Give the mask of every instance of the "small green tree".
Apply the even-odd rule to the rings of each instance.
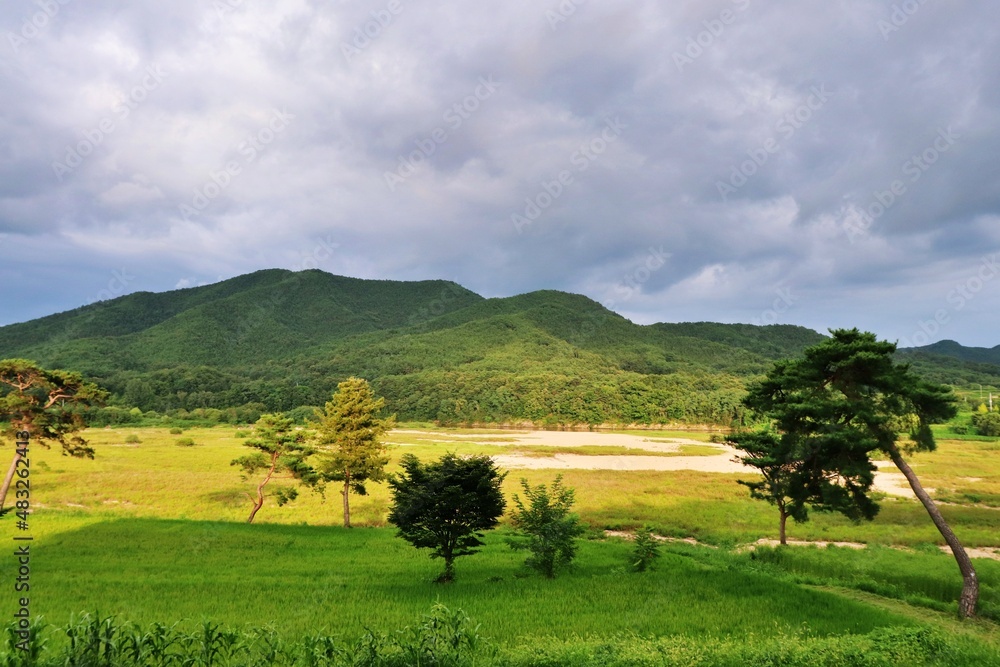
[[[874,518],[880,508],[867,495],[873,483],[875,467],[868,459],[867,452],[858,452],[853,456],[825,454],[821,451],[810,451],[809,443],[794,437],[783,437],[771,429],[761,431],[740,433],[730,437],[730,443],[745,453],[736,457],[743,464],[758,470],[762,478],[756,481],[738,480],[738,483],[748,487],[752,497],[775,505],[779,511],[779,539],[782,546],[787,544],[787,519],[791,517],[798,522],[807,521],[809,508],[821,511],[837,511],[855,521]]]
[[[388,482],[393,496],[388,521],[398,528],[398,535],[416,547],[431,549],[431,558],[444,558],[446,571],[436,580],[441,583],[454,581],[454,561],[457,557],[476,553],[482,544],[483,531],[494,528],[504,511],[506,503],[500,487],[506,474],[500,472],[489,456],[459,457],[450,452],[436,462],[422,464],[413,454],[405,454],[400,461],[402,472],[389,477]]]
[[[558,475],[549,490],[544,483],[532,488],[523,477],[521,483],[527,504],[516,493],[513,498],[516,509],[512,514],[512,524],[523,536],[510,539],[510,546],[516,550],[528,550],[531,554],[524,563],[549,578],[555,578],[557,570],[570,564],[576,553],[576,539],[586,530],[579,522],[579,518],[570,511],[574,501],[574,490],[562,485],[562,475]]]
[[[244,481],[262,471],[267,471],[257,486],[255,495],[247,494],[252,503],[252,508],[246,523],[251,523],[265,502],[264,488],[277,474],[314,487],[318,481],[317,473],[304,461],[314,451],[306,445],[307,437],[303,431],[296,429],[292,420],[279,414],[263,414],[255,424],[255,437],[246,441],[244,445],[258,451],[233,460],[230,464],[241,468]],[[282,506],[296,498],[299,492],[295,486],[283,486],[275,489],[274,494],[278,505]]]
[[[661,556],[660,551],[660,543],[653,534],[649,527],[644,527],[636,533],[631,559],[631,565],[633,570],[637,572],[644,572],[653,568],[657,559]]]
[[[385,467],[389,461],[386,445],[379,438],[395,425],[394,417],[379,418],[386,401],[382,398],[376,398],[367,381],[353,377],[340,383],[331,400],[325,404],[325,411],[316,413],[320,417],[315,445],[321,454],[317,468],[322,480],[341,482],[344,526],[351,527],[349,495],[352,491],[359,495],[367,495],[366,481],[379,482],[385,480]]]
[[[62,370],[46,370],[31,361],[23,359],[7,359],[0,361],[0,421],[7,424],[3,435],[9,438],[20,432],[26,432],[40,445],[49,448],[51,442],[59,442],[63,455],[94,459],[94,449],[77,433],[85,427],[84,411],[105,402],[108,393],[92,383],[84,381],[79,373]],[[15,450],[15,455],[0,488],[0,509],[2,509],[16,469],[23,457],[23,450]]]

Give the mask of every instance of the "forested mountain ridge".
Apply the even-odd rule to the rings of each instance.
[[[199,411],[224,420],[248,419],[263,410],[287,410],[306,405],[322,405],[338,382],[351,374],[369,378],[400,418],[457,422],[531,421],[539,424],[709,422],[726,424],[744,419],[739,401],[747,380],[765,372],[775,360],[793,356],[824,337],[813,330],[789,325],[754,326],[699,323],[637,325],[584,296],[549,290],[490,300],[448,281],[398,282],[347,278],[318,271],[266,270],[205,286],[160,293],[136,293],[24,323],[0,327],[0,358],[25,357],[49,367],[78,369],[111,390],[116,404],[164,413]],[[910,351],[917,367],[938,375],[955,371],[959,380],[1000,373],[1000,368]]]

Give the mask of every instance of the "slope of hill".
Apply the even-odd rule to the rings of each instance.
[[[1000,386],[1000,346],[992,348],[967,347],[949,339],[923,347],[901,349],[898,354],[900,359],[910,364],[915,371],[934,381],[960,386],[965,386],[974,384]]]
[[[557,291],[540,291],[507,298],[486,299],[454,283],[443,281],[404,282],[360,280],[311,271],[266,270],[211,285],[156,294],[138,293],[0,329],[0,357],[28,357],[46,366],[78,369],[110,389],[117,404],[162,412],[201,410],[223,420],[249,419],[259,412],[323,404],[340,380],[352,374],[370,379],[402,419],[491,422],[528,420],[538,423],[595,423],[734,422],[745,418],[739,403],[747,379],[764,373],[774,360],[791,356],[824,337],[813,330],[785,325],[759,326],[700,323],[637,325],[586,297]],[[923,355],[918,363],[927,373],[953,371],[964,363],[943,356]]]
[[[914,349],[918,352],[940,356],[952,357],[963,361],[1000,366],[1000,345],[992,348],[972,347],[967,347],[951,340],[944,340],[933,344]]]

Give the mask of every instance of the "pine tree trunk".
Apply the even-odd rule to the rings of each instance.
[[[256,514],[261,508],[263,504],[263,495],[258,490],[258,498],[255,500],[254,505],[248,518],[247,523],[251,523],[254,519]]]
[[[348,474],[345,478],[344,487],[342,491],[343,500],[344,526],[348,528],[351,528],[350,518],[349,495],[349,490],[350,478]]]
[[[5,476],[2,487],[0,487],[0,510],[2,510],[5,504],[5,499],[19,463],[22,458],[21,453],[15,453],[15,456]]]
[[[924,506],[929,515],[950,548],[958,565],[963,578],[963,586],[958,605],[958,612],[961,619],[975,617],[979,593],[979,584],[976,572],[970,559],[964,548],[946,522],[937,506],[923,488],[912,469],[903,458],[898,448],[894,447],[888,452],[893,462],[906,478],[915,494]]]
[[[787,545],[786,530],[786,526],[788,515],[783,506],[778,509],[780,513],[779,526],[779,539],[781,545]]]
[[[254,520],[256,514],[262,507],[264,500],[263,490],[272,477],[274,473],[277,463],[278,456],[275,452],[272,456],[271,465],[265,478],[259,485],[257,489],[257,497],[254,501],[254,505],[247,521],[248,524]]]
[[[19,463],[23,457],[21,453],[23,450],[18,444],[21,436],[19,434],[18,438],[18,443],[15,444],[15,456],[10,467],[7,472],[0,490],[0,511],[5,505],[5,500],[17,469]],[[27,438],[27,430],[19,430],[18,434],[24,433]]]

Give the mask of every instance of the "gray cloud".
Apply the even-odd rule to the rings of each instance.
[[[164,6],[105,1],[56,0],[47,13],[35,3],[0,7],[0,91],[0,244],[4,257],[0,323],[24,320],[93,301],[123,269],[135,277],[118,291],[174,289],[269,267],[300,268],[322,243],[323,270],[369,278],[448,278],[492,297],[547,287],[582,292],[640,322],[692,320],[792,322],[818,328],[858,325],[907,342],[943,307],[950,317],[933,335],[991,347],[1000,341],[993,314],[1000,303],[1000,281],[987,281],[958,308],[954,295],[1000,247],[1000,186],[994,165],[1000,142],[1000,10],[988,4],[896,3],[915,11],[901,14],[883,3],[760,3],[755,0],[497,3],[458,8],[440,3],[368,0],[362,3],[183,1]]]

